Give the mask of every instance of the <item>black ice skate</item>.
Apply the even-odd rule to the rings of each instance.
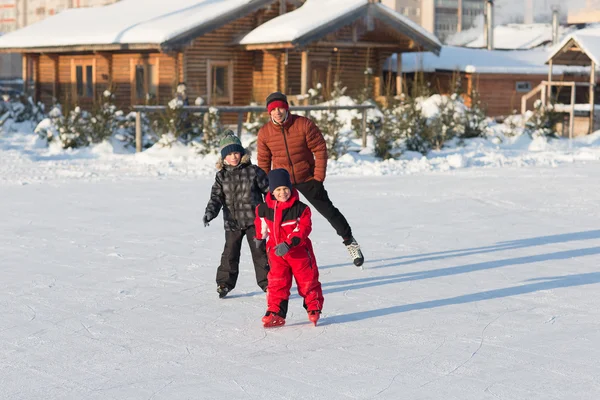
[[[230,290],[229,288],[223,285],[219,285],[217,288],[217,292],[219,293],[219,298],[223,298],[226,297]]]
[[[358,267],[362,266],[364,262],[364,257],[362,253],[359,245],[353,237],[349,239],[343,241],[350,255],[353,260],[354,265]]]

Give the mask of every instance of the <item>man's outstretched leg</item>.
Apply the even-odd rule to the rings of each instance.
[[[355,265],[360,267],[364,262],[364,257],[359,245],[353,236],[351,227],[343,215],[333,204],[329,198],[327,192],[324,187],[323,183],[316,180],[312,180],[295,185],[295,187],[317,211],[327,219],[342,239]]]

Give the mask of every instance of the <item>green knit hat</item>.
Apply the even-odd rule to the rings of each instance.
[[[221,155],[223,159],[229,154],[233,152],[239,152],[243,155],[245,152],[240,140],[231,130],[224,131],[224,137],[220,140],[219,145]]]

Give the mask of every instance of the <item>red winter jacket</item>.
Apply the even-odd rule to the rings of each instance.
[[[297,189],[292,189],[292,195],[285,203],[277,202],[270,193],[266,197],[266,202],[257,206],[255,223],[257,239],[264,239],[268,237],[267,248],[270,269],[268,279],[267,311],[274,312],[285,318],[287,313],[288,303],[293,276],[296,282],[299,295],[304,298],[304,305],[307,310],[322,310],[324,300],[317,266],[311,242],[308,236],[312,229],[310,208],[299,200]],[[282,257],[275,255],[275,246],[283,242],[292,245],[288,252]]]
[[[305,204],[300,202],[298,193],[296,189],[292,189],[292,193],[289,199],[285,202],[281,203],[274,199],[270,193],[266,195],[266,202],[257,206],[255,223],[257,239],[266,239],[268,236],[267,247],[267,252],[272,248],[285,241],[290,246],[294,237],[299,239],[299,243],[295,246],[291,247],[290,253],[307,246],[312,250],[312,246],[308,237],[312,229],[311,214],[310,208]]]

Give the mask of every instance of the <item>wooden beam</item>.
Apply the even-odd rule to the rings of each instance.
[[[281,79],[281,86],[280,90],[283,94],[287,92],[288,84],[288,52],[286,51],[280,55],[280,59],[279,64],[281,69],[280,73]]]
[[[374,70],[373,83],[374,94],[375,98],[381,97],[381,91],[382,87],[381,78],[382,73],[381,68],[382,63],[379,50],[374,48],[374,55],[376,62]]]
[[[398,53],[396,54],[397,60],[396,67],[397,71],[396,78],[396,94],[400,96],[403,92],[403,87],[402,66],[402,53]]]
[[[283,42],[281,43],[271,43],[259,44],[241,45],[242,49],[249,51],[262,50],[286,49],[293,49],[295,46],[290,42]]]
[[[18,48],[6,48],[0,49],[0,53],[55,53],[78,52],[109,51],[121,51],[132,50],[136,51],[143,50],[161,51],[161,44],[105,44],[103,45],[80,45],[64,46],[48,47]]]
[[[323,47],[354,48],[365,48],[382,49],[386,49],[394,51],[403,51],[407,50],[406,47],[399,46],[397,43],[366,42],[356,42],[356,43],[349,41],[321,41],[311,44],[311,46]]]
[[[549,62],[548,79],[548,81],[551,85],[552,82],[553,72],[553,62],[552,58]],[[552,88],[550,84],[548,87],[547,97],[548,101],[543,103],[548,103],[549,105],[552,95]]]
[[[32,61],[33,66],[32,64],[33,72],[32,70],[33,78],[33,98],[35,102],[39,101],[40,99],[40,56],[38,55],[34,55]]]
[[[57,99],[55,100],[58,101],[59,95],[59,56],[57,55],[51,55],[49,56],[52,61],[53,65],[53,72],[52,93],[53,99]]]
[[[22,58],[22,71],[23,89],[23,93],[27,94],[28,74],[28,55],[23,53]]]
[[[574,127],[575,105],[575,86],[574,84],[571,88],[571,100],[569,127],[569,141],[573,138],[574,131]]]
[[[589,95],[590,101],[590,112],[589,125],[590,123],[589,132],[590,134],[594,132],[595,114],[595,82],[596,84],[595,70],[596,66],[594,61],[591,62],[590,79]]]
[[[308,51],[303,51],[301,55],[301,95],[304,95],[308,93],[308,65],[309,61],[308,56]]]
[[[77,100],[77,81],[76,76],[75,59],[71,56],[70,63],[70,74],[71,78],[70,83],[71,91],[70,95],[71,95],[70,101],[72,104],[76,104]]]

